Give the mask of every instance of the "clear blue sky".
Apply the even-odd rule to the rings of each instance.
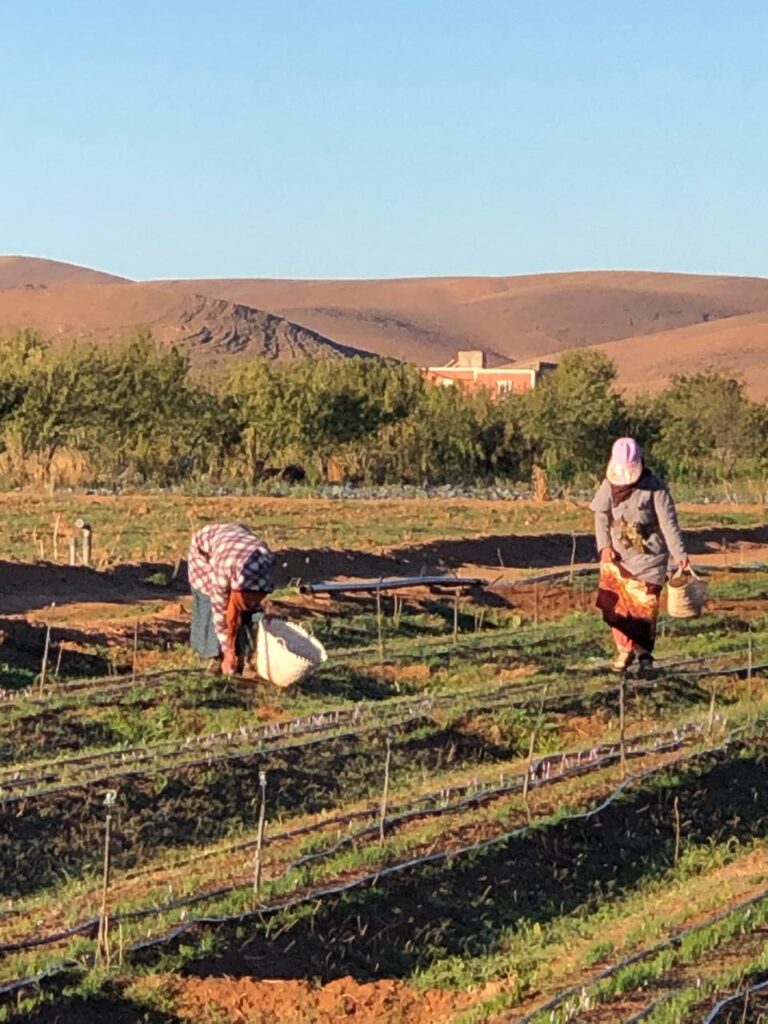
[[[0,252],[50,256],[137,277],[200,276],[352,277],[454,274],[506,274],[589,268],[638,268],[768,275],[768,4],[763,0],[257,0],[0,0]]]

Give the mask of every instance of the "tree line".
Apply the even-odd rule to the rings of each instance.
[[[191,374],[188,358],[175,349],[155,345],[147,333],[115,348],[88,345],[52,346],[33,331],[22,331],[0,343],[0,483],[7,487],[38,483],[57,485],[258,486],[281,473],[305,474],[310,482],[341,480],[370,484],[431,484],[529,480],[535,466],[545,470],[551,483],[565,487],[587,485],[602,474],[612,439],[628,432],[640,439],[653,466],[672,480],[700,484],[764,479],[768,466],[768,405],[750,400],[741,381],[712,372],[676,376],[662,393],[628,396],[618,388],[614,363],[598,351],[572,351],[531,393],[493,400],[485,392],[471,393],[426,382],[417,366],[379,359],[309,359],[284,365],[260,359],[205,378]]]

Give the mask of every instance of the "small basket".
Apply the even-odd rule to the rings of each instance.
[[[285,688],[297,684],[319,665],[327,660],[327,653],[322,644],[299,625],[277,618],[265,618],[260,621],[256,632],[253,664],[260,677],[278,687]]]
[[[667,601],[667,612],[673,618],[682,619],[699,617],[707,603],[708,597],[708,584],[699,577],[691,567],[686,573],[679,569],[668,582]]]

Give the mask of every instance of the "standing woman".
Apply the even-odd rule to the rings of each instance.
[[[687,569],[689,564],[673,500],[666,484],[645,467],[640,446],[633,438],[620,438],[614,443],[605,478],[589,507],[595,514],[595,530],[601,565],[597,607],[602,611],[604,620],[611,627],[617,652],[611,666],[614,671],[624,672],[637,657],[642,670],[652,668],[659,600],[666,578],[670,554],[682,569]]]
[[[229,675],[242,672],[245,659],[251,651],[250,629],[256,612],[268,594],[274,590],[274,555],[265,542],[254,534],[250,527],[240,524],[210,524],[193,533],[188,558],[189,579],[193,598],[191,632],[191,645],[196,652],[209,660],[209,671]]]

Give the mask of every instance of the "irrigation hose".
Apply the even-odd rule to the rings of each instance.
[[[125,951],[132,954],[164,946],[194,929],[204,927],[216,927],[264,918],[370,885],[413,868],[437,864],[489,848],[524,834],[536,825],[526,826],[453,850],[438,851],[381,868],[352,880],[318,888],[288,899],[263,905],[252,911],[221,917],[203,917],[187,920],[175,926],[164,935],[134,942]],[[725,752],[741,734],[755,731],[758,726],[737,728],[717,746],[704,751],[686,755],[671,763],[653,767],[623,780],[601,803],[587,811],[566,816],[561,821],[587,821],[598,815],[618,799],[631,786],[639,785],[656,775],[684,763],[691,764],[698,760]],[[0,996],[40,983],[40,975],[30,979],[18,979],[0,987]],[[124,915],[115,915],[111,920],[116,921],[157,914],[157,908],[146,908],[140,911],[131,911]],[[597,976],[594,980],[607,976],[624,965],[653,954],[654,950],[641,953]],[[574,993],[572,988],[551,1002],[553,1009]],[[49,977],[66,969],[60,964],[49,969]],[[79,934],[78,925],[74,930],[63,934],[57,941]],[[92,920],[79,926],[83,929],[93,928]],[[752,899],[755,903],[768,896],[767,892]],[[517,1024],[525,1024],[533,1019],[530,1015]],[[535,1015],[550,1006],[534,1010]],[[662,943],[658,948],[663,948],[669,943]],[[734,911],[732,907],[723,917]]]
[[[392,702],[382,709],[380,705],[358,706],[350,712],[336,711],[255,727],[242,727],[237,731],[194,737],[174,746],[164,743],[46,762],[46,770],[40,775],[19,776],[20,769],[14,766],[5,770],[6,779],[0,771],[0,807],[38,796],[57,794],[103,783],[108,780],[144,777],[170,770],[180,771],[195,767],[234,762],[279,751],[286,751],[325,742],[357,737],[387,729],[396,730],[429,718],[430,712],[453,708],[464,713],[490,713],[509,707],[539,706],[546,682],[522,687],[511,685],[488,692],[480,688],[410,700],[411,706],[398,716],[400,707]],[[615,688],[610,686],[589,691],[577,690],[551,692],[544,701],[544,708],[550,708],[563,701],[610,694]],[[216,746],[218,740],[228,747],[238,738],[261,741],[243,750],[221,753]],[[94,773],[85,773],[45,789],[45,783],[54,783],[73,766],[90,767]],[[172,762],[159,761],[164,749],[166,758],[181,757],[194,745],[206,751],[205,756]],[[655,687],[653,680],[640,680],[627,690],[631,693]],[[483,698],[479,701],[454,707],[467,698]],[[147,771],[139,766],[147,761],[153,766]],[[53,766],[61,770],[59,776],[52,773]],[[382,715],[381,711],[390,712],[392,716]],[[6,778],[12,771],[15,777]]]
[[[768,888],[752,897],[715,914],[704,921],[681,931],[647,949],[642,950],[627,957],[594,975],[588,982],[592,986],[615,975],[620,971],[639,962],[649,959],[666,950],[679,946],[686,937],[761,903],[768,899]],[[564,990],[523,1017],[516,1019],[514,1024],[533,1024],[540,1015],[552,1012],[572,997],[577,996],[584,988],[583,981]],[[658,1001],[642,1009],[641,1014],[646,1015],[657,1005]],[[643,1016],[639,1015],[632,1019],[643,1020]]]
[[[704,1020],[702,1024],[714,1024],[717,1018],[723,1010],[736,1003],[741,1002],[748,1008],[748,1003],[751,996],[759,992],[768,991],[768,979],[736,992],[720,1000],[713,1008]]]
[[[264,905],[252,911],[221,917],[204,917],[188,920],[176,926],[164,936],[139,941],[127,948],[130,953],[165,945],[194,928],[244,922],[268,916],[364,887],[413,868],[444,863],[508,841],[524,834],[535,825],[526,826],[453,850],[442,850],[388,866],[346,882],[319,888],[286,900]],[[625,779],[599,804],[589,810],[562,817],[559,822],[588,821],[600,814],[621,796],[628,788],[641,784],[656,775],[684,763],[691,764],[700,759],[724,753],[744,729],[739,728],[716,747],[684,756],[673,762],[653,767]]]
[[[386,827],[390,829],[413,820],[436,817],[459,812],[471,806],[478,806],[523,789],[524,773],[515,773],[506,784],[477,790],[467,797],[467,792],[475,788],[473,783],[434,792],[420,797],[409,804],[396,806],[386,820]],[[549,755],[534,762],[531,771],[531,789],[545,787],[568,779],[586,775],[615,763],[620,755],[620,743],[614,743],[567,753]],[[252,884],[237,883],[181,898],[159,906],[113,914],[111,919],[117,922],[157,915],[224,896]],[[680,748],[685,739],[701,733],[701,726],[694,722],[690,727],[633,739],[635,744],[655,737],[661,741],[654,746],[645,748],[632,745],[631,739],[624,756],[635,758],[672,751]],[[99,922],[94,916],[66,930],[13,943],[0,944],[0,955],[55,943],[92,930]],[[287,864],[282,871],[283,876],[310,863],[330,858],[342,849],[378,832],[378,823],[344,837],[323,850],[303,856]],[[353,820],[352,814],[270,836],[267,846]],[[453,792],[462,798],[432,808],[415,806],[426,801],[448,800]],[[253,847],[257,841],[251,840],[219,853],[241,852]],[[372,807],[354,814],[370,818],[378,816],[378,807]],[[560,761],[560,770],[553,773],[549,768]]]
[[[270,743],[269,749],[289,749],[294,746],[306,746],[307,742],[281,743],[281,739],[322,733],[331,735],[333,739],[365,734],[385,728],[397,728],[426,716],[432,711],[451,707],[463,700],[483,696],[485,703],[461,708],[465,712],[491,711],[502,706],[526,706],[525,696],[540,696],[547,683],[541,682],[522,687],[509,684],[489,693],[480,686],[455,692],[415,697],[410,695],[371,705],[357,705],[351,709],[339,709],[265,725],[189,738],[180,744],[162,743],[64,759],[53,763],[47,761],[44,775],[7,779],[9,772],[20,770],[12,766],[0,772],[0,806],[37,795],[37,790],[28,791],[34,785],[48,795],[99,783],[115,777],[131,778],[169,770],[181,770],[202,765],[241,760],[267,752],[263,744]],[[690,671],[677,677],[687,681],[725,676],[745,677],[749,674],[755,676],[768,669],[768,663]],[[57,777],[50,772],[53,767],[65,769],[78,765],[92,764],[102,775],[73,780],[46,790],[40,788],[47,782],[55,782]],[[211,748],[206,757],[166,764],[159,764],[149,772],[133,770],[143,762],[156,762],[163,750],[168,758],[175,754],[181,755],[193,745]],[[215,744],[220,741],[230,746],[239,737],[252,740],[260,739],[262,744],[237,753],[221,754],[215,752]],[[544,703],[548,708],[558,701],[583,697],[584,691],[553,692]],[[375,720],[343,732],[343,724],[361,722],[372,714]],[[652,688],[656,682],[640,680],[632,689]],[[611,692],[612,686],[590,692],[592,696]],[[406,714],[396,717],[401,705],[407,708]],[[24,793],[7,793],[14,788],[24,788]],[[700,659],[706,664],[723,655],[716,655],[709,659]],[[126,766],[126,759],[132,756],[135,762]]]

